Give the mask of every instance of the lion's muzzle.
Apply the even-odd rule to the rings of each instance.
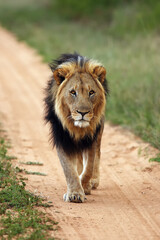
[[[74,125],[81,128],[84,127],[88,127],[90,125],[90,121],[92,117],[92,113],[91,115],[90,111],[82,111],[76,110],[73,114],[72,112],[72,117],[74,121]]]

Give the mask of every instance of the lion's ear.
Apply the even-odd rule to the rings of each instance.
[[[57,85],[59,85],[64,81],[66,76],[68,72],[67,70],[62,68],[57,68],[59,69],[54,70],[53,74],[54,78],[57,83]]]
[[[96,66],[93,70],[93,75],[95,75],[101,83],[103,83],[105,79],[106,75],[106,69],[102,66]]]

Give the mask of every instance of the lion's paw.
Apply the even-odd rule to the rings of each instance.
[[[92,189],[96,189],[99,185],[99,178],[92,178],[91,181]]]
[[[92,188],[91,182],[86,183],[88,184],[82,184],[84,191],[86,195],[90,195],[91,194],[91,190]]]
[[[71,193],[65,193],[63,197],[63,200],[67,202],[68,202],[83,203],[85,199],[85,195],[84,194],[76,193],[78,192],[73,192]]]

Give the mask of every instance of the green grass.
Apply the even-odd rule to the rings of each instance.
[[[50,233],[56,230],[57,221],[56,222],[49,218],[43,212],[38,210],[38,207],[47,207],[51,206],[50,204],[43,202],[43,199],[25,190],[25,182],[21,178],[19,174],[22,171],[18,168],[14,168],[11,163],[11,159],[14,158],[7,155],[7,145],[3,138],[0,138],[0,239],[11,239],[28,240],[26,239],[38,240],[55,239],[50,237]]]
[[[28,161],[26,162],[20,162],[21,164],[30,165],[34,165],[43,166],[43,163],[39,162],[36,162]]]
[[[27,171],[24,172],[27,174],[34,175],[47,176],[47,174],[39,172]]]
[[[153,158],[150,158],[149,161],[152,162],[156,162],[160,163],[160,154],[157,154],[157,156]]]
[[[108,100],[106,116],[108,120],[114,124],[119,124],[131,130],[146,141],[151,143],[155,147],[160,149],[160,96],[159,92],[160,86],[160,67],[159,69],[160,55],[159,25],[160,19],[160,1],[136,1],[105,1],[101,0],[100,3],[94,3],[92,7],[89,7],[91,0],[81,1],[75,5],[75,1],[70,0],[62,1],[40,0],[38,4],[35,0],[24,1],[16,0],[14,2],[10,0],[0,1],[0,22],[7,28],[16,34],[20,40],[24,40],[38,51],[43,57],[45,62],[49,62],[63,52],[74,52],[75,50],[83,55],[95,58],[101,61],[106,67],[111,92]]]

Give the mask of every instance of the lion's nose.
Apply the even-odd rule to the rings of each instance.
[[[83,118],[85,114],[86,115],[88,112],[89,114],[89,111],[85,112],[82,112],[77,110],[78,113],[82,115]]]

